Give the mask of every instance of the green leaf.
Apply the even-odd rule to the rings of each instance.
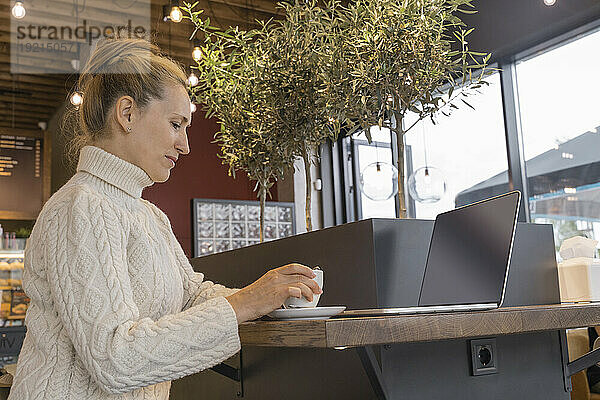
[[[473,106],[463,99],[461,99],[462,102],[472,109],[475,110],[475,108]]]

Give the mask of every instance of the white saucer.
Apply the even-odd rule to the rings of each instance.
[[[322,320],[327,319],[340,313],[347,308],[344,306],[331,306],[327,307],[303,308],[279,309],[275,310],[268,314],[269,317],[282,320]]]

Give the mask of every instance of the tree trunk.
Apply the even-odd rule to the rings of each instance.
[[[264,214],[266,198],[266,186],[262,181],[260,184],[259,194],[260,200],[260,242],[262,243],[264,240]]]
[[[398,158],[397,162],[398,176],[398,194],[399,214],[399,218],[403,219],[407,218],[406,207],[405,193],[404,186],[404,177],[405,173],[404,164],[404,133],[402,125],[402,117],[398,114],[394,115],[395,122],[395,126],[394,130],[396,134],[397,140],[397,148]]]
[[[307,232],[312,231],[311,205],[311,196],[312,192],[311,187],[312,185],[310,167],[310,149],[305,145],[302,155],[304,162],[305,173],[306,187],[306,204],[305,208],[306,218],[306,228]]]

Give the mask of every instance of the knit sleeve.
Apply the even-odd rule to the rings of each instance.
[[[170,243],[175,252],[177,260],[177,267],[182,278],[184,293],[184,297],[182,311],[188,308],[199,304],[207,300],[219,297],[226,297],[238,291],[240,289],[229,288],[204,279],[204,274],[199,272],[195,272],[177,239],[174,234],[169,220],[165,213],[153,204],[149,202],[146,202],[160,219],[168,231],[168,235]]]
[[[203,273],[195,272],[177,240],[173,235],[174,246],[178,262],[178,267],[182,276],[184,289],[184,301],[183,310],[205,302],[205,301],[219,297],[227,297],[240,289],[231,289],[204,279]]]
[[[72,194],[70,199],[44,216],[45,250],[49,283],[56,310],[78,354],[91,376],[102,390],[111,394],[123,393],[164,381],[171,380],[195,373],[221,362],[238,352],[240,348],[235,312],[224,297],[217,297],[198,304],[178,313],[164,316],[156,320],[141,317],[133,298],[125,252],[126,235],[117,214],[108,203],[92,194],[79,191]]]

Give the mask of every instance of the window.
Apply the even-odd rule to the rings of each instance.
[[[355,177],[354,181],[358,189],[357,203],[357,208],[359,211],[358,219],[379,218],[392,218],[396,217],[395,195],[386,200],[380,201],[376,201],[369,198],[360,188],[360,181],[361,175],[369,165],[379,162],[388,165],[396,165],[392,160],[391,139],[391,132],[387,129],[380,129],[376,126],[371,128],[372,142],[369,144],[365,134],[361,133],[354,136],[352,141],[354,151],[355,173]],[[382,171],[384,175],[386,171]]]
[[[446,182],[446,194],[436,203],[423,203],[416,201],[409,195],[407,204],[409,218],[434,219],[439,213],[495,195],[506,192],[508,188],[506,145],[499,74],[495,73],[485,80],[490,84],[481,88],[479,93],[465,99],[476,109],[470,108],[462,102],[457,103],[460,109],[454,109],[449,118],[439,114],[435,126],[429,118],[420,122],[405,134],[407,180],[409,172],[426,166],[425,155],[427,156],[427,166],[437,168],[442,174]],[[410,126],[415,120],[414,114],[406,117],[405,126]]]
[[[516,71],[524,154],[529,195],[531,222],[550,223],[554,224],[555,240],[557,249],[565,238],[578,235],[600,239],[600,118],[598,94],[600,90],[600,77],[598,73],[600,62],[600,31],[595,31],[533,57],[517,62]]]

